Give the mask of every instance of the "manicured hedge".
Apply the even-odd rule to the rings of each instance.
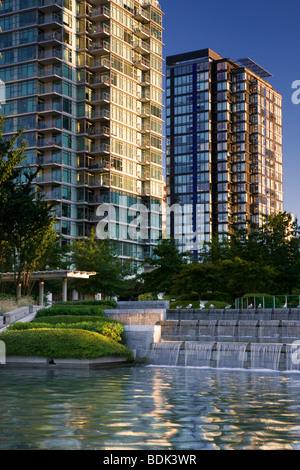
[[[66,322],[64,323],[57,323],[53,324],[45,322],[17,322],[12,324],[8,329],[10,331],[22,330],[43,329],[47,329],[51,328],[58,329],[81,329],[91,331],[98,333],[115,341],[119,342],[123,340],[122,335],[124,331],[123,323],[112,321],[106,321],[104,318],[100,321],[84,321],[72,323],[68,321],[68,316],[65,316]],[[47,321],[47,318],[44,319]]]
[[[44,316],[35,318],[29,323],[45,323],[54,324],[52,325],[59,323],[76,323],[88,321],[89,322],[98,322],[102,321],[109,322],[115,322],[117,323],[118,321],[104,316],[90,315],[55,315],[53,316]]]
[[[102,307],[96,305],[86,306],[68,306],[64,304],[38,310],[36,314],[36,318],[45,317],[57,315],[93,315],[104,316],[104,311]]]
[[[93,359],[106,356],[115,355],[125,357],[129,360],[133,360],[132,352],[124,346],[98,333],[79,329],[38,329],[18,331],[8,331],[1,334],[1,340],[5,342],[7,356],[35,356],[49,358]]]

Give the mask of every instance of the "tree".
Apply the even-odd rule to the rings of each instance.
[[[100,292],[106,298],[110,296],[118,296],[128,289],[128,282],[125,281],[130,272],[130,268],[128,263],[123,264],[121,260],[115,255],[115,242],[108,239],[101,239],[97,238],[93,230],[88,238],[73,240],[70,249],[70,263],[74,265],[78,271],[83,271],[96,272],[96,276],[91,276],[90,279],[83,282],[79,280],[73,282],[74,287],[80,291],[85,293],[94,295]]]
[[[16,140],[21,135],[20,131],[10,140],[3,140],[1,127],[0,154],[0,167],[1,171],[0,192],[0,232],[1,264],[7,268],[11,262],[14,274],[15,290],[17,296],[17,287],[22,281],[24,289],[28,289],[30,274],[33,270],[38,269],[39,263],[56,239],[56,234],[53,229],[54,221],[52,214],[52,205],[46,202],[35,193],[33,183],[38,170],[31,172],[18,165],[24,158],[25,147],[23,143],[19,149],[13,150]],[[1,119],[0,125],[3,126],[3,119]]]
[[[152,257],[144,261],[154,268],[150,271],[143,274],[142,277],[144,283],[143,288],[144,292],[151,292],[156,294],[160,292],[170,293],[173,277],[180,272],[182,265],[192,261],[192,257],[190,253],[180,253],[173,239],[161,239],[156,247],[154,248]]]

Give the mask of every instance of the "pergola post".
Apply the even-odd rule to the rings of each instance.
[[[39,304],[40,306],[44,306],[44,281],[39,281]]]
[[[64,278],[62,282],[62,301],[66,302],[67,300],[67,278]]]
[[[22,283],[18,284],[17,289],[17,298],[20,298],[21,297],[22,289],[21,291],[22,287],[22,284],[20,284]]]

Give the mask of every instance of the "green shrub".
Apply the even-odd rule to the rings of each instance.
[[[143,293],[138,296],[138,301],[153,301],[154,299],[154,298],[151,293]]]
[[[105,321],[104,319],[98,322],[94,321],[83,321],[75,323],[67,322],[69,323],[58,323],[54,324],[41,322],[18,322],[14,323],[8,327],[8,331],[16,331],[34,329],[47,329],[51,328],[58,329],[68,328],[75,329],[81,329],[95,332],[107,337],[113,340],[118,342],[123,341],[122,337],[124,330],[123,324],[119,322],[113,321]],[[67,315],[65,318],[67,319]]]
[[[93,322],[104,321],[112,322],[116,322],[118,320],[111,319],[104,316],[92,315],[56,315],[52,316],[43,316],[34,318],[31,323],[37,323],[35,322],[42,323],[56,324],[59,323],[77,323],[85,321]]]
[[[62,304],[62,305],[55,306],[48,308],[38,310],[37,315],[36,313],[36,318],[49,316],[62,315],[93,315],[104,316],[104,311],[102,307],[94,305],[88,306],[67,306]]]
[[[115,355],[125,357],[129,360],[133,359],[132,352],[124,346],[98,333],[79,329],[58,329],[53,328],[49,329],[39,329],[19,331],[8,331],[0,335],[5,344],[7,356],[35,356],[49,358],[55,358],[92,359],[110,355]]]

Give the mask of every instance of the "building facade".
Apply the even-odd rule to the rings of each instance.
[[[167,151],[166,159],[167,181],[167,200],[169,209],[168,228],[170,236],[176,239],[180,249],[191,251],[197,256],[199,249],[215,235],[222,237],[228,233],[233,225],[244,229],[248,220],[260,225],[263,214],[272,214],[283,210],[282,151],[282,96],[274,90],[268,81],[271,74],[248,58],[237,61],[222,57],[209,49],[205,49],[188,53],[167,57],[166,86],[166,121]]]
[[[5,0],[0,9],[0,48],[2,55],[0,62],[0,78],[5,82],[6,102],[2,109],[5,116],[4,137],[10,137],[20,129],[25,129],[22,137],[27,143],[25,165],[33,168],[40,167],[35,186],[47,200],[56,202],[55,214],[57,218],[56,229],[66,244],[73,238],[88,236],[92,229],[104,236],[118,240],[118,253],[123,259],[133,257],[138,263],[150,254],[162,232],[161,205],[164,199],[165,189],[162,170],[163,141],[162,40],[162,11],[157,0]],[[143,210],[148,221],[147,230],[139,231],[139,217]],[[103,204],[113,207],[111,213]]]

